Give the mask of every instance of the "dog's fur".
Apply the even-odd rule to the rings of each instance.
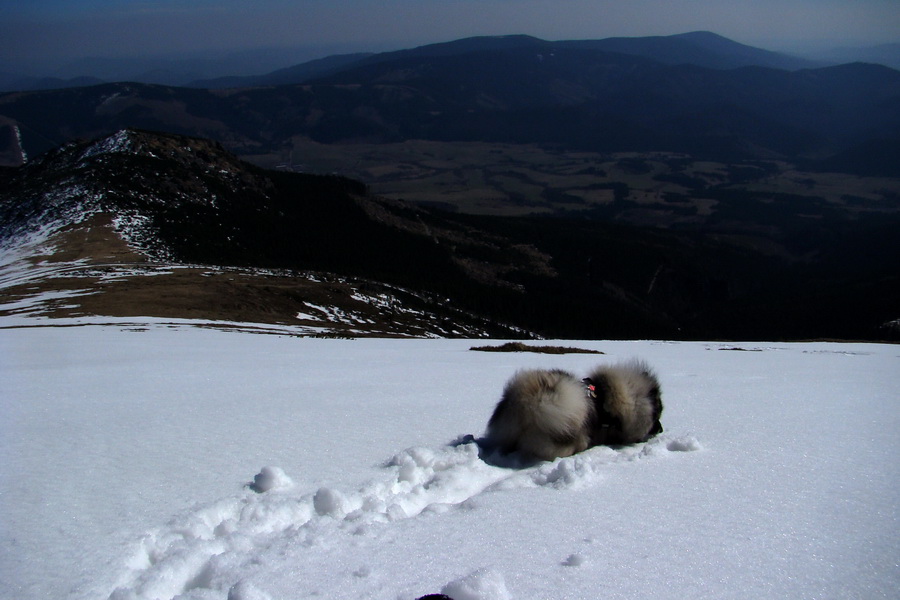
[[[488,424],[486,442],[504,453],[517,452],[526,457],[545,460],[569,456],[595,445],[610,444],[628,444],[646,441],[663,430],[660,421],[662,406],[660,387],[656,376],[644,363],[636,361],[617,365],[596,367],[585,380],[580,380],[570,373],[560,370],[524,370],[517,373],[509,380]]]

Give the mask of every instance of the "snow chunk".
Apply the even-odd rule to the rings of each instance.
[[[699,441],[694,436],[686,436],[678,438],[669,441],[666,446],[669,451],[676,452],[688,452],[701,450],[703,447]]]
[[[348,498],[340,491],[325,487],[318,489],[314,497],[313,502],[316,513],[322,516],[332,516],[338,518],[343,518],[350,510]]]
[[[271,597],[258,589],[251,583],[247,581],[240,581],[230,588],[228,593],[227,600],[271,600]]]
[[[254,476],[254,481],[250,486],[251,489],[259,493],[263,493],[271,490],[286,489],[293,486],[293,482],[285,473],[281,468],[272,466],[265,466],[258,474]]]
[[[593,481],[596,475],[595,464],[590,458],[582,455],[577,455],[561,459],[541,466],[533,472],[532,479],[537,485],[562,489],[579,487]]]
[[[502,574],[490,569],[479,569],[469,575],[449,583],[442,588],[441,593],[457,600],[510,600],[511,596],[508,591]]]

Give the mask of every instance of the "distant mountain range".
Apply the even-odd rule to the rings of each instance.
[[[900,255],[896,240],[897,211],[883,203],[834,205],[775,201],[725,188],[708,222],[714,233],[738,219],[745,231],[779,230],[802,241],[799,258],[773,256],[702,233],[704,228],[682,231],[630,226],[580,215],[506,218],[440,212],[374,196],[360,183],[342,177],[266,171],[237,159],[217,142],[171,134],[124,130],[91,142],[69,142],[17,168],[0,169],[0,257],[21,257],[13,270],[0,269],[5,311],[30,310],[53,317],[78,315],[186,317],[306,326],[333,335],[414,335],[588,338],[644,337],[668,339],[714,338],[785,339],[820,337],[883,339],[894,334],[878,327],[895,319],[900,290],[896,269]]]
[[[131,127],[202,136],[217,140],[241,156],[287,151],[297,135],[321,142],[390,142],[413,139],[553,144],[564,148],[600,151],[674,151],[719,158],[831,159],[830,168],[845,153],[853,153],[855,164],[874,139],[881,149],[900,145],[900,71],[868,63],[796,70],[797,60],[741,45],[705,32],[658,38],[549,42],[525,36],[473,38],[397,52],[330,57],[258,79],[229,80],[227,89],[205,89],[125,83],[0,95],[0,116],[18,127],[16,136],[31,157],[71,139],[92,137]],[[900,168],[888,163],[886,175],[895,174]]]
[[[593,50],[641,57],[665,64],[687,64],[716,69],[729,69],[747,66],[754,66],[790,70],[825,66],[818,62],[747,46],[710,32],[693,32],[679,35],[653,37],[615,38],[551,42],[525,35],[475,37],[392,52],[333,56],[255,77],[230,77],[192,82],[187,86],[205,88],[252,87],[263,85],[278,85],[302,83],[312,78],[332,74],[347,68],[415,58],[451,56],[468,53],[490,51],[513,51],[524,48],[549,54],[557,50]]]
[[[372,52],[360,54],[324,55],[324,49],[303,48],[263,49],[234,52],[220,58],[140,58],[132,59],[86,58],[75,60],[48,75],[34,76],[0,72],[0,91],[51,89],[124,81],[161,85],[212,88],[300,83],[307,78],[345,62],[354,61],[376,55]],[[871,62],[900,70],[900,44],[884,44],[876,46],[819,50],[807,57],[799,55],[768,51],[737,43],[709,32],[693,32],[670,36],[611,38],[557,43],[641,56],[668,64],[691,64],[713,68],[734,68],[744,66],[759,66],[791,70],[820,67],[855,62]],[[292,64],[291,57],[314,56],[316,51],[320,58],[307,62]],[[386,58],[396,52],[386,52],[381,55]],[[508,36],[509,40],[528,36]],[[445,44],[434,44],[431,48],[439,48]],[[479,38],[483,40],[494,40],[498,38]]]
[[[205,56],[184,56],[180,53],[168,56],[146,57],[112,57],[92,56],[75,58],[57,67],[16,67],[10,64],[0,64],[0,90],[47,89],[82,85],[78,82],[84,78],[100,83],[127,81],[163,85],[184,86],[196,80],[238,75],[261,74],[335,53],[332,46],[300,45],[292,47],[268,48],[264,47],[222,52]]]

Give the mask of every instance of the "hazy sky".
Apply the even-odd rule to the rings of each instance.
[[[710,30],[741,42],[779,50],[796,41],[857,45],[900,41],[900,0],[155,0],[0,0],[0,64],[13,64],[31,60],[62,60],[87,56],[122,57],[126,56],[191,54],[203,51],[271,46],[299,46],[320,45],[357,50],[370,46],[376,50],[405,47],[475,35],[528,34],[550,40],[674,34],[697,30]]]

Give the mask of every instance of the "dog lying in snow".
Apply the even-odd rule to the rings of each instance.
[[[507,383],[502,396],[489,421],[485,441],[504,453],[517,451],[524,456],[544,460],[568,456],[596,445],[632,444],[645,441],[662,431],[660,417],[663,409],[659,383],[651,369],[644,362],[634,361],[617,365],[596,367],[587,378],[580,380],[570,373],[560,370],[525,370],[517,372]]]

